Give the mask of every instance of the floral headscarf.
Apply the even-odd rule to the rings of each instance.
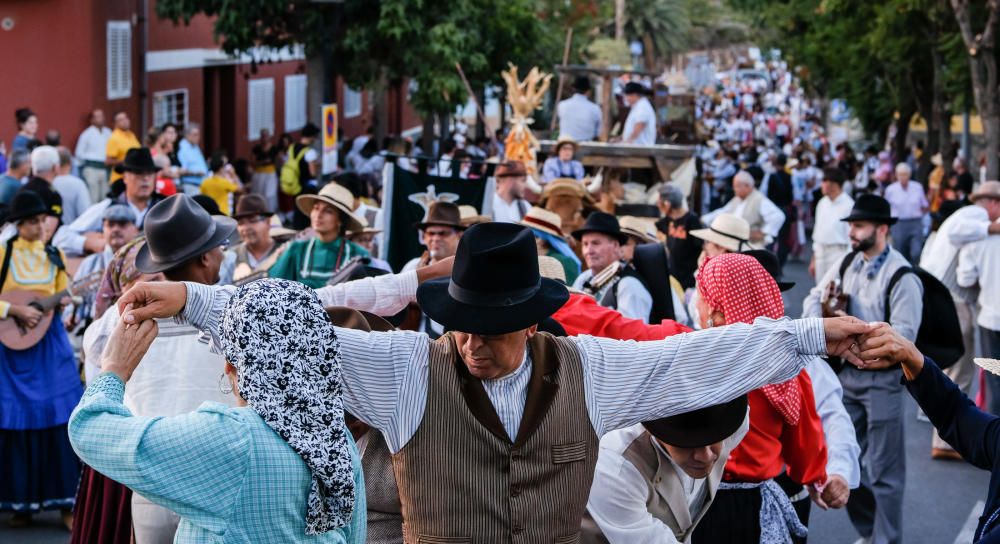
[[[318,534],[348,525],[356,502],[351,454],[344,421],[339,343],[328,317],[314,291],[300,283],[275,279],[263,279],[241,286],[228,303],[222,322],[221,342],[226,359],[237,368],[239,392],[253,410],[299,454],[312,472],[306,523],[306,534]]]
[[[139,236],[122,247],[117,251],[105,270],[99,287],[95,295],[94,318],[100,318],[108,308],[114,305],[121,296],[125,288],[143,275],[137,268],[135,262],[136,256],[145,242],[145,236]]]
[[[783,301],[777,284],[754,257],[741,254],[722,254],[707,260],[698,273],[697,282],[699,296],[712,308],[719,310],[724,314],[726,323],[752,323],[758,317],[777,319],[784,315]],[[797,380],[793,379],[783,383],[768,385],[760,388],[770,403],[789,425],[798,425],[801,407],[801,393]]]

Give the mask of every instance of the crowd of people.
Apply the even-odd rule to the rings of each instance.
[[[698,97],[694,184],[659,183],[645,215],[618,213],[621,186],[633,173],[609,172],[604,183],[578,159],[579,143],[598,138],[602,121],[586,77],[572,82],[574,93],[555,108],[561,130],[550,155],[537,166],[504,158],[502,142],[471,138],[460,124],[429,154],[404,137],[376,142],[372,132],[342,143],[340,171],[329,180],[320,174],[316,127],[308,124],[297,136],[261,134],[250,160],[232,160],[224,149],[204,154],[198,124],[156,126],[139,142],[126,113],[115,113],[109,130],[102,110],[92,111],[74,150],[38,140],[39,118],[27,108],[16,110],[17,131],[0,184],[0,345],[0,510],[13,512],[7,523],[24,528],[40,510],[60,510],[73,542],[766,542],[806,542],[810,508],[845,508],[863,541],[901,542],[905,475],[902,396],[909,391],[936,429],[929,454],[994,470],[1000,377],[987,373],[982,411],[969,400],[976,379],[975,356],[996,357],[1000,346],[1000,181],[972,180],[961,156],[924,158],[918,145],[908,157],[831,142],[812,103],[781,65],[771,65],[766,81],[727,79]],[[416,237],[425,251],[395,266],[386,260],[383,173],[392,167],[441,178],[489,179],[492,192],[474,204],[441,197],[403,235]],[[653,145],[660,132],[643,82],[621,80],[616,87],[627,113],[613,133],[625,145]],[[807,257],[814,281],[799,320],[786,316],[786,262]],[[991,493],[975,539],[995,539],[1000,500]],[[943,329],[952,315],[957,336],[946,346],[925,327],[927,314]]]

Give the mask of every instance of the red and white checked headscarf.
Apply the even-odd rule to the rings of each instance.
[[[699,270],[697,281],[699,295],[712,309],[723,313],[727,324],[740,322],[749,324],[759,317],[778,319],[784,315],[783,301],[777,283],[753,257],[736,253],[727,253],[708,259]],[[786,382],[765,386],[760,389],[772,405],[789,425],[796,425],[799,420],[801,404],[801,391],[795,378]]]

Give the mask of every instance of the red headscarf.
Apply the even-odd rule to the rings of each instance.
[[[752,256],[735,253],[728,253],[711,258],[704,263],[698,273],[697,282],[699,295],[710,307],[723,313],[726,323],[752,323],[758,317],[777,319],[784,315],[783,301],[776,282]],[[797,381],[793,379],[783,383],[764,386],[761,390],[772,405],[789,425],[796,425],[799,420],[801,404],[801,393]]]

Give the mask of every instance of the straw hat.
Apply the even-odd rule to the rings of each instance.
[[[468,205],[460,205],[459,208],[461,224],[466,228],[476,224],[492,222],[492,218],[488,216],[479,214],[478,210],[474,206]]]
[[[557,214],[539,207],[531,207],[522,220],[521,224],[530,228],[550,234],[557,237],[563,238],[561,217]]]
[[[659,241],[657,237],[655,228],[651,221],[632,216],[623,216],[619,218],[619,222],[622,232],[637,239],[639,243],[656,243]]]
[[[353,213],[354,196],[348,189],[338,184],[332,182],[324,186],[317,195],[305,194],[296,197],[296,205],[301,212],[308,216],[316,202],[324,202],[345,213],[347,220],[347,230],[359,231],[367,227],[367,221],[363,218],[357,217]]]
[[[969,196],[969,200],[972,202],[976,202],[979,198],[987,198],[1000,199],[1000,181],[986,181],[981,184],[978,189]]]
[[[279,217],[276,214],[271,216],[269,222],[270,234],[272,238],[278,238],[289,237],[297,234],[298,231],[284,227]]]
[[[992,373],[996,375],[1000,375],[1000,360],[996,359],[988,358],[974,358],[975,364],[979,366],[985,370]]]
[[[550,197],[561,195],[573,196],[582,199],[588,196],[586,189],[582,183],[572,178],[555,178],[545,185],[541,198],[543,203]]]
[[[716,216],[709,228],[693,230],[689,234],[703,240],[712,242],[731,251],[739,251],[750,248],[749,242],[750,226],[748,222],[739,216],[724,213]]]
[[[565,134],[561,134],[558,138],[553,148],[553,152],[557,154],[561,148],[565,145],[569,145],[573,148],[573,152],[576,153],[580,145],[570,136]]]
[[[539,256],[538,259],[539,272],[541,277],[556,280],[566,284],[567,280],[563,266],[558,260],[553,257],[547,256]]]

